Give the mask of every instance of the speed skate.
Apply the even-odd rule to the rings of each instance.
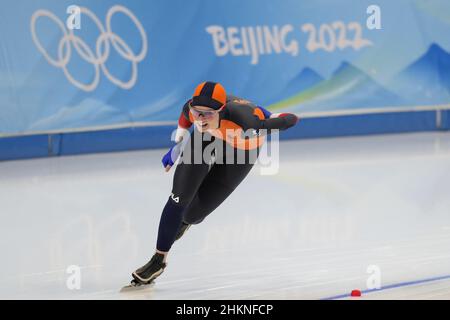
[[[133,279],[134,280],[131,280],[130,284],[123,287],[122,287],[120,291],[121,293],[126,292],[130,292],[140,290],[142,290],[153,287],[154,283],[155,283],[153,279],[150,283],[140,283]]]

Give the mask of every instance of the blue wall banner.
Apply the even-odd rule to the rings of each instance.
[[[409,110],[417,107],[450,106],[450,2],[445,0],[380,0],[376,1],[360,0],[275,1],[271,0],[170,1],[64,0],[5,0],[0,11],[0,137],[88,130],[101,128],[132,127],[138,124],[161,125],[175,123],[182,106],[197,84],[206,80],[221,82],[229,92],[249,99],[276,112],[287,111],[302,114],[324,114],[357,112],[367,110]]]

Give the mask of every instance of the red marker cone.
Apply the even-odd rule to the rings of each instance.
[[[354,289],[356,290],[352,290],[351,295],[353,297],[360,297],[362,293],[361,292],[359,289]]]

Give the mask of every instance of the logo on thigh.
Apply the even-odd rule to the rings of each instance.
[[[171,198],[174,202],[179,203],[179,197],[175,197],[175,196],[172,192],[171,194]]]

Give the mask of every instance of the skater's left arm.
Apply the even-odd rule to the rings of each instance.
[[[289,113],[272,113],[266,109],[260,106],[256,107],[261,110],[264,115],[264,119],[256,119],[257,121],[259,120],[259,127],[254,129],[265,129],[269,130],[274,129],[285,130],[297,124],[299,118],[295,114]]]
[[[235,100],[228,102],[226,113],[228,118],[240,126],[245,130],[260,130],[262,129],[267,130],[266,134],[270,134],[272,130],[285,130],[297,124],[299,119],[295,114],[289,113],[281,113],[275,114],[260,106],[258,106],[249,101],[243,99]],[[264,132],[260,132],[260,134],[265,134]]]
[[[259,130],[263,129],[268,131],[269,135],[271,130],[285,130],[297,124],[299,120],[295,114],[289,113],[284,113],[276,114],[272,113],[263,107],[257,106],[250,108],[246,106],[238,106],[240,107],[235,107],[230,111],[232,120],[237,123],[245,130],[252,129]]]

